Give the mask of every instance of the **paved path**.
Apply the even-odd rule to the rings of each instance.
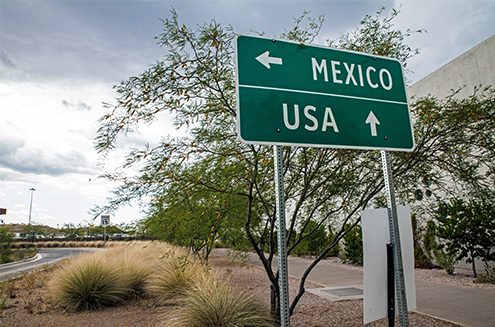
[[[473,327],[495,327],[495,288],[483,289],[458,286],[416,280],[416,291],[417,307],[416,311],[450,321],[463,325]],[[313,269],[307,280],[327,287],[346,286],[354,286],[363,284],[363,275],[362,271],[349,269],[334,265],[326,264],[323,262]],[[295,277],[301,277],[306,268],[311,261],[305,258],[289,257],[288,263],[289,275]],[[249,254],[245,262],[261,267],[261,263],[255,254]],[[214,253],[219,255],[228,256],[228,250],[222,249],[217,249]],[[277,266],[279,262],[275,260],[273,265]]]

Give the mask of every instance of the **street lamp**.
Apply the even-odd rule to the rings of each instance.
[[[31,218],[32,208],[33,196],[33,192],[36,190],[33,188],[30,189],[31,193],[30,208],[29,217],[29,221],[28,225],[32,224],[31,223]]]

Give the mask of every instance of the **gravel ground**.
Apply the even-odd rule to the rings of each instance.
[[[50,278],[50,270],[37,273],[28,278],[31,274],[12,282],[1,284],[0,291],[4,294],[9,294],[9,298],[0,310],[0,327],[89,327],[107,327],[111,326],[128,327],[164,326],[169,317],[170,307],[160,305],[152,299],[138,299],[119,306],[98,311],[75,313],[66,313],[62,309],[55,307],[51,300],[44,282]],[[355,300],[332,302],[307,292],[301,299],[291,320],[291,327],[322,327],[363,326],[363,300]],[[248,265],[223,257],[212,255],[209,264],[229,279],[233,286],[242,289],[246,289],[256,294],[264,306],[269,306],[270,298],[269,285],[264,271],[260,268]],[[461,275],[449,276],[442,271],[416,270],[417,278],[436,282],[451,283],[472,287],[495,287],[495,285],[479,284],[474,284],[471,278]],[[448,322],[421,314],[413,312],[409,314],[410,326],[458,327],[459,325]],[[289,278],[289,293],[295,296],[298,286],[298,279]],[[368,327],[388,326],[387,321],[383,319],[366,325]],[[331,260],[326,260],[320,264],[327,265],[342,265]],[[322,285],[307,283],[305,288],[318,288]],[[346,269],[362,269],[361,267],[345,265]]]
[[[388,326],[388,321],[384,319],[363,325],[363,300],[350,300],[333,302],[306,292],[300,301],[291,319],[291,327],[319,327],[366,326],[371,327]],[[210,260],[212,265],[221,269],[230,279],[232,284],[246,288],[255,293],[264,304],[268,306],[270,302],[269,285],[265,273],[261,268],[232,262],[232,260],[222,257],[212,256]],[[481,284],[473,283],[472,277],[465,276],[465,272],[450,276],[441,270],[426,270],[416,269],[416,278],[421,280],[472,287],[488,288],[495,287],[493,284]],[[421,326],[452,327],[460,325],[415,312],[411,312],[409,316],[410,326]],[[292,300],[298,290],[299,279],[289,278],[289,294]],[[333,260],[324,260],[321,265],[338,265],[347,269],[362,270],[362,266],[344,265]],[[306,282],[306,289],[323,287],[320,285]],[[399,326],[398,319],[395,326]]]

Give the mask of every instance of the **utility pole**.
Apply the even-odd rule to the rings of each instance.
[[[37,190],[33,188],[30,189],[31,193],[30,207],[29,216],[29,220],[28,225],[31,225],[31,218],[32,210],[33,196],[33,192]]]

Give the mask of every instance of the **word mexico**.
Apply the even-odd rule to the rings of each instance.
[[[414,141],[402,67],[399,61],[377,56],[269,38],[240,35],[236,39],[236,60],[238,115],[238,130],[240,138],[247,143],[252,143],[347,148],[411,151],[414,147]]]
[[[312,62],[313,77],[314,81],[318,79],[318,73],[324,73],[324,82],[328,82],[328,73],[326,59],[323,59],[319,65],[318,62],[315,58],[311,58]],[[388,69],[382,68],[379,73],[379,80],[380,84],[385,90],[392,90],[392,77]],[[350,64],[343,62],[347,75],[346,74],[345,84],[349,85],[351,81],[353,85],[358,86],[358,84],[355,78],[354,73],[355,63]],[[341,70],[338,69],[342,62],[332,60],[331,64],[333,83],[343,84],[343,80],[338,78],[341,74]],[[376,68],[372,66],[368,66],[366,70],[366,83],[373,88],[378,88],[379,84],[372,82],[371,74],[377,72]],[[359,81],[359,86],[363,87],[364,83],[362,66],[358,64],[357,69]],[[387,79],[383,79],[385,75]]]

